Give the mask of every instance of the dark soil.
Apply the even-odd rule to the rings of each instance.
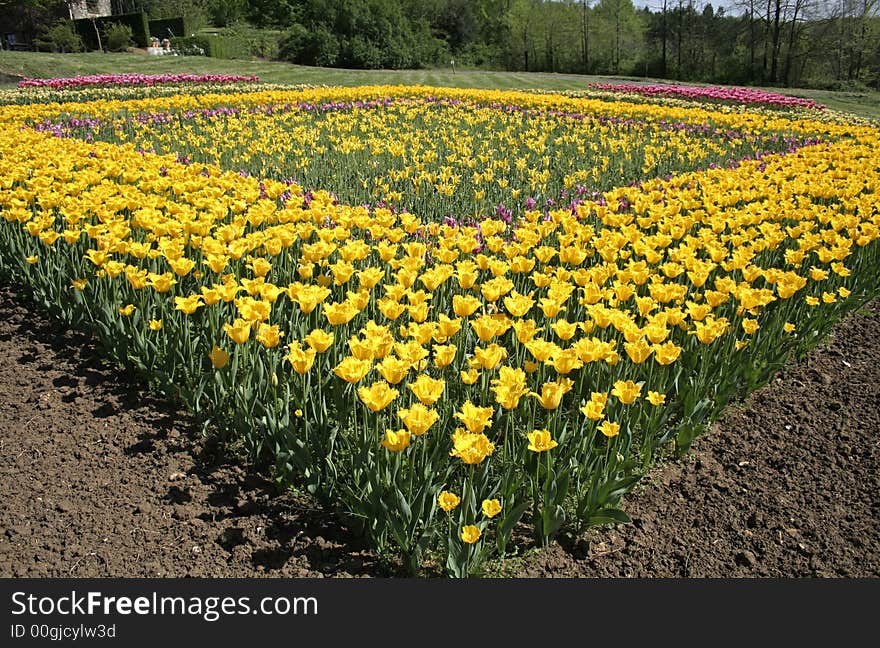
[[[333,517],[302,497],[275,494],[273,483],[203,439],[188,416],[147,393],[136,379],[101,361],[85,335],[65,331],[51,324],[11,288],[0,288],[0,498],[0,577],[249,577],[396,576],[395,566],[383,563]],[[729,412],[708,434],[698,438],[687,457],[658,466],[628,497],[624,506],[634,524],[590,531],[579,538],[566,538],[544,550],[530,549],[491,566],[491,575],[530,577],[879,577],[880,567],[880,302],[874,302],[837,326],[830,341]]]

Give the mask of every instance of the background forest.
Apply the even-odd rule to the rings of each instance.
[[[230,38],[239,38],[246,46],[234,50],[247,55],[317,66],[372,69],[387,68],[468,67],[503,70],[619,75],[717,83],[845,89],[880,86],[880,0],[718,0],[714,3],[697,0],[387,0],[112,0],[115,13],[146,12],[151,19],[185,15],[193,34],[210,28]],[[20,32],[44,43],[47,49],[70,51],[83,47],[62,20],[68,13],[64,0],[0,0],[0,9],[14,20]]]

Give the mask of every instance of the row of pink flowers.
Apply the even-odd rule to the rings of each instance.
[[[598,89],[615,92],[634,93],[649,96],[663,96],[680,97],[690,99],[705,99],[727,101],[744,104],[759,104],[786,107],[804,107],[822,110],[826,107],[818,104],[814,100],[784,95],[753,88],[713,86],[698,86],[655,84],[650,85],[630,84],[592,83],[588,86]]]
[[[259,76],[197,74],[102,74],[81,76],[66,78],[34,79],[24,79],[18,83],[18,88],[45,88],[64,89],[103,86],[148,86],[164,84],[193,83],[229,84],[236,83],[259,82]]]

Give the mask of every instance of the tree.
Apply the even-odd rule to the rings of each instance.
[[[594,10],[594,14],[597,38],[595,40],[605,65],[605,71],[618,74],[635,60],[640,50],[644,35],[643,27],[638,20],[632,0],[600,0]]]
[[[301,4],[295,0],[247,0],[244,15],[250,23],[257,27],[266,28],[271,27],[284,29],[295,23],[300,22],[303,13]]]
[[[590,70],[590,26],[591,4],[592,0],[579,0],[580,8],[580,30],[581,50],[582,72],[587,75]]]
[[[70,18],[69,5],[63,0],[0,0],[0,11],[4,16],[6,24],[18,26],[15,30],[27,40],[32,40],[45,31],[45,26],[55,24],[57,20]]]
[[[772,25],[771,60],[770,81],[777,82],[777,75],[779,55],[781,29],[780,22],[782,17],[783,9],[782,0],[773,0],[774,5]]]
[[[81,37],[74,30],[72,22],[65,20],[60,20],[50,27],[46,28],[42,34],[36,40],[38,49],[47,49],[51,51],[64,53],[69,52],[80,52],[84,49]]]
[[[453,52],[459,51],[465,46],[475,40],[479,33],[479,28],[474,10],[474,4],[469,0],[448,0],[445,5],[435,18],[435,24]]]
[[[749,79],[754,79],[756,72],[755,67],[757,43],[756,14],[758,0],[739,0],[738,6],[744,9],[746,13],[748,30],[748,50],[749,54],[748,61],[748,75]]]
[[[878,20],[877,15],[880,8],[880,0],[840,0],[833,9],[830,18],[836,24],[837,40],[837,53],[836,78],[840,80],[855,80],[861,77],[865,63],[877,51],[878,35]]]
[[[530,71],[530,55],[534,58],[533,52],[534,48],[533,32],[532,27],[535,17],[536,3],[532,0],[513,0],[510,4],[509,8],[504,17],[505,24],[510,34],[510,48],[514,61],[513,65],[514,69],[520,69],[518,63],[521,57],[523,64],[521,69]]]
[[[248,9],[248,0],[212,0],[207,7],[208,13],[214,25],[220,27],[226,27],[245,20]]]
[[[805,20],[805,15],[810,9],[812,4],[811,0],[791,0],[787,5],[787,9],[791,12],[791,16],[786,16],[789,28],[787,47],[783,66],[782,79],[785,86],[789,85],[791,80],[792,64],[795,58],[804,24]]]
[[[665,77],[667,73],[667,43],[668,35],[667,12],[667,0],[663,0],[662,9],[661,35],[662,45],[661,72],[661,76]]]

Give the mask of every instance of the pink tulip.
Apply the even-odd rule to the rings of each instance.
[[[648,96],[663,96],[728,101],[743,104],[759,104],[786,107],[801,107],[824,110],[825,106],[817,104],[814,100],[783,95],[753,88],[713,86],[695,86],[664,84],[648,84],[644,85],[630,84],[609,84],[590,83],[590,87],[606,91],[638,94]]]
[[[222,84],[259,82],[259,76],[228,75],[164,74],[149,75],[145,74],[128,73],[126,74],[105,74],[89,75],[66,78],[36,79],[24,79],[18,83],[18,88],[45,87],[56,89],[64,89],[103,86],[151,86],[161,84],[195,83],[204,84]]]

